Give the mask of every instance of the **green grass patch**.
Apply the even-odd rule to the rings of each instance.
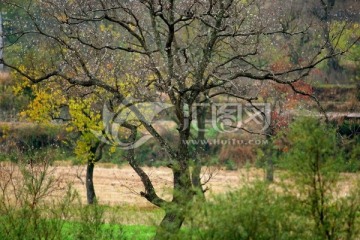
[[[85,232],[87,227],[85,223],[66,221],[64,224],[62,231],[62,239],[66,240],[85,239],[91,239],[86,237],[91,237],[94,239],[114,239],[133,240],[131,239],[138,240],[144,240],[151,239],[154,237],[156,230],[156,226],[134,225],[126,225],[110,224],[108,223],[102,224],[95,232],[93,228],[90,235],[86,232]]]

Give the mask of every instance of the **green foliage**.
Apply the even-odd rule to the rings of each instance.
[[[348,193],[346,197],[341,197],[339,183],[341,170],[344,165],[344,153],[339,145],[336,128],[328,124],[324,124],[315,119],[302,119],[293,123],[285,134],[288,145],[288,149],[279,157],[280,165],[285,166],[287,170],[287,180],[293,182],[294,186],[288,186],[289,192],[296,192],[300,195],[303,213],[306,216],[314,222],[313,231],[317,239],[351,239],[354,234],[359,231],[359,211],[358,202],[354,206],[354,201],[359,201],[360,193],[358,190]]]
[[[327,124],[323,124],[317,120],[304,118],[297,121],[290,125],[289,129],[278,135],[276,141],[283,141],[286,146],[281,146],[283,153],[280,157],[280,166],[291,171],[293,179],[302,184],[311,184],[313,179],[318,172],[322,175],[329,184],[337,180],[339,170],[344,164],[344,155],[337,138],[337,129]]]
[[[205,134],[205,138],[208,139],[212,139],[216,138],[218,134],[218,130],[217,130],[214,128],[210,128]]]
[[[360,130],[360,126],[359,121],[352,121],[346,120],[338,127],[338,131],[341,135],[342,145],[344,146],[344,150],[346,162],[345,163],[344,170],[348,172],[355,172],[360,170],[360,136],[359,134]]]
[[[209,202],[204,206],[196,206],[195,209],[199,208],[202,210],[196,212],[191,218],[191,230],[184,234],[190,235],[193,239],[212,239],[216,240],[247,239],[308,239],[307,222],[300,216],[296,216],[293,211],[297,205],[291,203],[283,196],[279,196],[276,192],[263,183],[258,182],[253,185],[250,185],[226,195],[216,198],[214,202]],[[191,239],[188,235],[186,239]]]
[[[83,206],[80,204],[78,216],[80,217],[80,222],[77,227],[71,233],[74,239],[79,239],[77,240],[86,239],[120,239],[122,230],[118,225],[118,227],[110,226],[105,224],[105,208],[102,206],[96,203],[91,205]]]
[[[291,124],[288,130],[281,133],[275,138],[275,147],[283,151],[277,159],[278,164],[283,167],[282,175],[284,180],[271,185],[257,182],[251,183],[240,189],[217,198],[204,204],[195,205],[189,217],[189,231],[180,232],[181,239],[224,239],[228,240],[235,239],[312,239],[316,240],[329,239],[357,239],[360,235],[360,183],[359,179],[351,181],[346,179],[349,189],[344,191],[338,165],[343,166],[344,154],[339,145],[336,128],[326,124],[321,123],[314,119],[301,119]]]
[[[237,170],[238,168],[237,164],[232,160],[229,160],[224,163],[225,165],[226,170]]]

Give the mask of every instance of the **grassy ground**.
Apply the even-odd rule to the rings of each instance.
[[[134,225],[123,225],[109,224],[105,224],[100,227],[99,231],[103,232],[99,234],[105,237],[110,235],[116,239],[137,240],[144,240],[151,239],[155,234],[156,230],[156,226]],[[67,240],[73,240],[81,238],[77,233],[78,228],[82,228],[80,224],[75,222],[66,222],[63,229],[62,234],[62,239]]]

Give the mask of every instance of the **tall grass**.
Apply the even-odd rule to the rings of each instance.
[[[120,226],[115,225],[111,227],[107,227],[108,223],[105,222],[104,208],[96,204],[89,206],[84,206],[81,202],[77,193],[69,183],[64,182],[61,176],[57,177],[53,173],[54,169],[49,167],[50,165],[49,154],[35,154],[30,157],[19,154],[17,158],[17,163],[11,162],[0,162],[0,239],[8,240],[19,239],[112,239],[122,239],[122,231]]]

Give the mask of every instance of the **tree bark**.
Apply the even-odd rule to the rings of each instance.
[[[88,204],[92,204],[96,202],[96,197],[95,190],[93,182],[93,176],[94,166],[95,166],[93,162],[92,161],[88,161],[87,165],[86,174],[86,182],[87,200]]]
[[[266,160],[265,165],[266,163],[265,170],[266,172],[265,177],[265,181],[269,182],[273,182],[274,180],[274,167],[273,154],[273,150],[271,146],[268,146],[267,146],[265,150]],[[272,140],[272,136],[276,133],[274,133],[274,129],[270,126],[266,131],[266,138],[268,142],[272,145],[273,144]],[[270,149],[268,148],[270,147]]]
[[[273,161],[272,156],[268,156],[267,158],[266,165],[266,175],[265,180],[268,182],[273,182],[274,180],[274,165]]]
[[[181,214],[178,209],[174,206],[172,209],[166,210],[165,215],[157,230],[154,240],[163,240],[174,239],[174,238],[178,233],[185,219],[185,214]]]
[[[3,58],[3,48],[4,44],[3,29],[2,18],[2,14],[0,11],[0,60],[4,59]],[[0,71],[2,71],[4,67],[4,66],[1,62],[0,64]]]
[[[205,128],[206,112],[206,108],[204,107],[199,107],[197,113],[197,119],[198,135],[197,137],[198,143],[196,147],[196,151],[194,155],[195,164],[192,173],[192,182],[195,189],[197,196],[201,198],[199,199],[205,200],[205,196],[203,186],[201,182],[201,172],[202,164],[201,160],[204,155],[206,154],[206,150],[208,147],[205,143],[206,137],[205,139],[205,134],[204,130]]]
[[[205,196],[203,188],[201,181],[201,170],[202,166],[200,161],[202,160],[198,159],[195,159],[195,163],[194,167],[192,171],[192,183],[193,185],[197,196],[201,198],[199,199],[205,200]]]
[[[191,183],[190,170],[186,164],[184,168],[173,168],[174,182],[173,200],[162,208],[165,210],[165,215],[160,224],[157,230],[156,235],[154,239],[157,240],[162,239],[160,240],[174,239],[179,231],[185,219],[186,214],[189,204],[191,204],[194,194],[191,187],[192,181]],[[181,161],[184,162],[185,160]]]
[[[96,196],[95,189],[93,181],[93,174],[96,161],[97,163],[102,157],[102,151],[106,143],[98,142],[94,146],[90,148],[90,151],[95,155],[90,159],[88,160],[86,172],[86,187],[87,199],[87,203],[90,204],[96,203]]]

